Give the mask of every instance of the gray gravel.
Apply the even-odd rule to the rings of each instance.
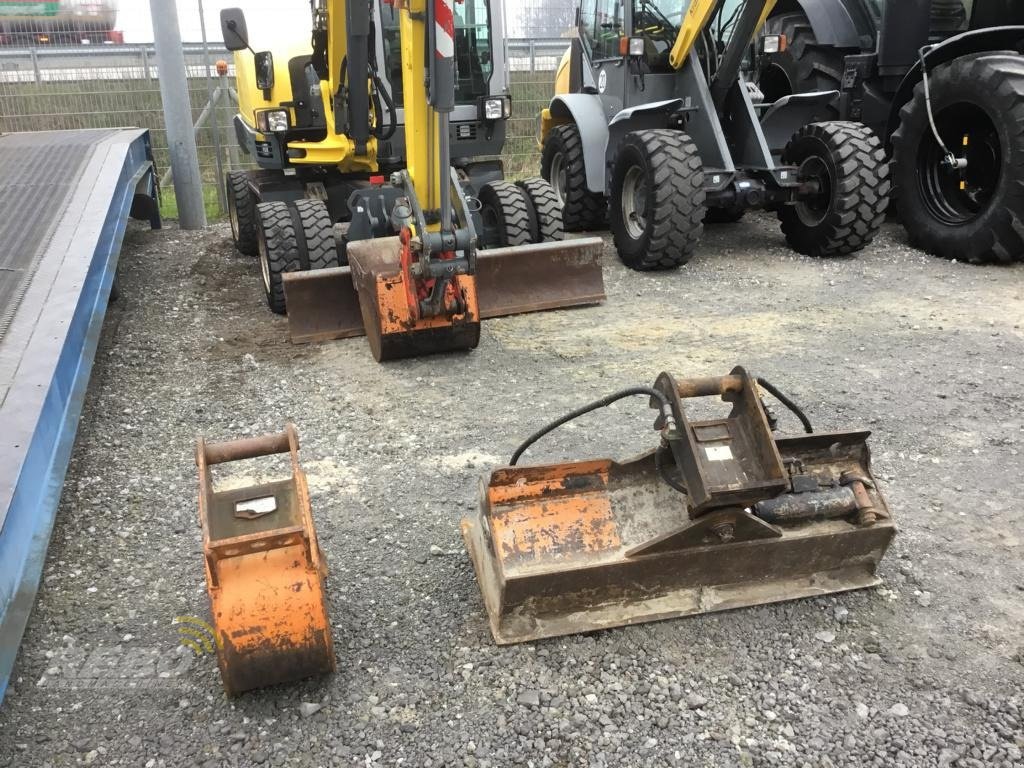
[[[710,231],[698,259],[674,274],[644,275],[622,269],[607,249],[605,307],[488,321],[476,352],[377,366],[362,339],[296,348],[284,341],[285,322],[265,311],[255,262],[234,254],[224,225],[200,233],[131,231],[121,261],[121,298],[108,317],[38,599],[0,718],[0,765],[235,766],[405,765],[410,766],[1021,766],[1024,747],[1024,565],[1019,501],[1024,495],[1024,330],[1024,268],[979,268],[936,260],[910,249],[894,225],[859,259],[816,261],[791,254],[767,216]],[[821,428],[871,427],[876,467],[902,528],[875,590],[502,648],[493,645],[475,582],[458,533],[458,519],[475,506],[479,475],[507,458],[520,439],[550,417],[625,385],[651,382],[662,368],[683,375],[721,374],[740,362],[792,393]],[[208,616],[195,505],[194,437],[229,438],[279,429],[288,418],[299,427],[320,539],[330,564],[329,593],[339,667],[334,677],[225,699],[214,659],[180,647],[175,615]],[[535,460],[630,454],[651,444],[650,415],[639,398],[562,430],[527,455]]]

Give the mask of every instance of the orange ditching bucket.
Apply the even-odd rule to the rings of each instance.
[[[209,445],[199,438],[195,455],[199,473],[199,511],[203,534],[206,576],[223,686],[230,696],[256,688],[332,672],[336,665],[323,585],[326,568],[313,527],[306,478],[298,463],[299,440],[294,425],[288,424],[283,433]],[[214,491],[208,467],[217,464],[289,452],[293,474],[290,478],[238,489]]]

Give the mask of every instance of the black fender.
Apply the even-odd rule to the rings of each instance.
[[[856,5],[856,0],[852,2],[841,0],[789,0],[789,2],[780,2],[772,12],[773,16],[789,11],[802,10],[809,20],[818,44],[843,48],[864,48],[865,37],[875,38],[876,30],[872,29],[860,8],[851,11],[851,5]]]
[[[1024,54],[1024,26],[1003,26],[965,32],[949,39],[931,48],[925,55],[925,62],[930,72],[936,67],[962,57],[980,53],[1002,51],[1014,51]],[[899,114],[905,104],[912,98],[915,87],[922,79],[920,62],[917,62],[911,70],[905,75],[893,97],[888,120],[885,139],[887,144],[899,123]]]

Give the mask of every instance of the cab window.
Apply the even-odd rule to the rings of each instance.
[[[624,34],[622,0],[583,0],[580,10],[580,36],[593,61],[621,57],[619,40]]]

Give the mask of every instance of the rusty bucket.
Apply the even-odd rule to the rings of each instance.
[[[200,437],[195,454],[199,472],[199,511],[203,534],[206,576],[222,682],[228,695],[335,671],[335,660],[323,584],[326,569],[313,526],[306,479],[298,460],[299,441],[294,425],[288,424],[283,433],[209,445]],[[230,490],[215,491],[210,474],[211,465],[283,453],[291,454],[291,478]]]
[[[664,373],[655,386],[669,394],[678,427],[668,436],[671,443],[627,462],[598,459],[572,463],[495,469],[482,484],[478,513],[462,521],[463,536],[472,561],[496,642],[505,644],[864,588],[879,584],[877,568],[896,531],[888,506],[871,475],[866,431],[772,437],[754,380],[737,368],[731,377],[676,381]],[[730,417],[705,421],[688,420],[681,407],[682,398],[718,394],[733,403]]]

